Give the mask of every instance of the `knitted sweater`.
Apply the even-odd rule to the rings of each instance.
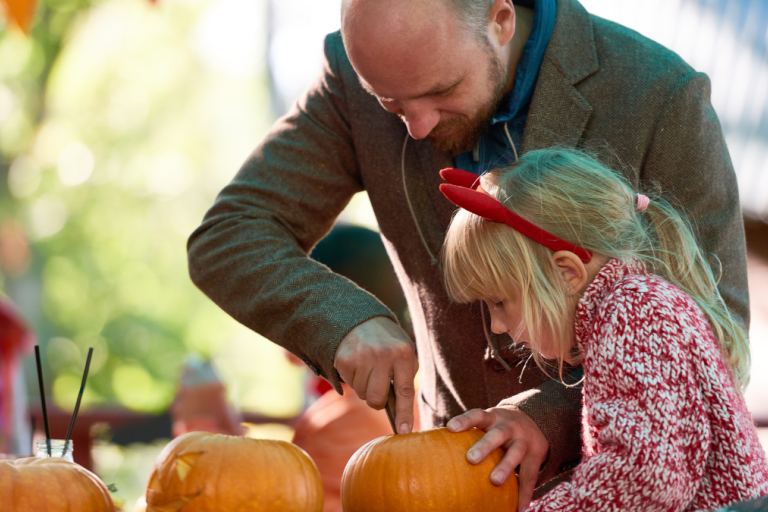
[[[562,483],[531,506],[530,511],[624,510],[683,511],[715,508],[768,493],[768,463],[743,398],[737,389],[706,317],[690,296],[658,276],[649,273],[636,263],[623,263],[614,259],[605,265],[584,293],[577,306],[575,336],[584,361],[583,457],[570,482]]]

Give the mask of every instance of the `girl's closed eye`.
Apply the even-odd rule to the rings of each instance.
[[[503,309],[504,307],[504,301],[493,298],[488,298],[490,299],[485,299],[486,303],[492,308],[497,309]]]

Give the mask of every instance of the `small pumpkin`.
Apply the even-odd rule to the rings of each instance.
[[[13,20],[20,29],[27,35],[30,33],[31,24],[35,14],[37,4],[37,0],[2,0],[0,3],[4,4],[4,10],[8,20]]]
[[[97,476],[79,465],[60,458],[40,458],[31,457],[14,460],[0,460],[0,509],[16,512],[62,512],[77,511],[100,512],[115,512],[115,507],[106,486]]]
[[[218,512],[321,512],[323,508],[323,491],[319,473],[314,463],[303,450],[287,442],[199,432],[191,432],[175,439],[165,447],[156,460],[146,492],[147,512],[206,512],[214,510]]]
[[[466,453],[485,433],[475,429],[459,433],[452,433],[443,428],[428,431],[386,436],[370,442],[358,450],[348,462],[342,478],[341,491],[343,512],[463,512],[470,510],[488,512],[516,510],[518,499],[517,481],[514,476],[501,486],[494,486],[490,480],[491,472],[504,455],[499,448],[476,466],[467,462]]]

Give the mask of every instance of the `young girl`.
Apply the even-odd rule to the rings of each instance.
[[[446,287],[456,302],[486,301],[490,310],[492,331],[510,334],[516,343],[529,347],[538,364],[558,368],[562,378],[562,363],[584,366],[583,457],[572,478],[531,504],[530,510],[705,510],[768,494],[768,464],[741,394],[749,379],[749,346],[744,330],[728,311],[716,287],[717,281],[685,220],[662,199],[636,194],[622,178],[590,157],[572,150],[541,150],[528,153],[510,168],[492,171],[480,178],[460,170],[446,170],[441,174],[450,184],[441,185],[442,192],[460,208],[450,225],[443,251]]]

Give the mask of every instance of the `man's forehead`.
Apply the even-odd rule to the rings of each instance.
[[[358,74],[358,79],[362,87],[370,94],[380,99],[412,100],[440,93],[448,90],[459,83],[464,78],[464,73],[456,72],[446,77],[436,77],[425,86],[418,88],[408,86],[407,78],[401,78],[403,84],[398,84],[398,77],[391,78],[388,82],[397,85],[397,93],[393,94],[394,90],[390,91],[386,89],[377,90],[374,86],[366,81],[362,76]],[[399,91],[407,91],[406,95]]]
[[[348,56],[359,76],[361,84],[366,91],[380,98],[410,99],[438,92],[452,85],[460,79],[463,68],[468,67],[467,56],[468,36],[457,28],[456,17],[447,0],[401,0],[390,3],[377,0],[350,0],[346,15],[342,17],[342,33]]]

